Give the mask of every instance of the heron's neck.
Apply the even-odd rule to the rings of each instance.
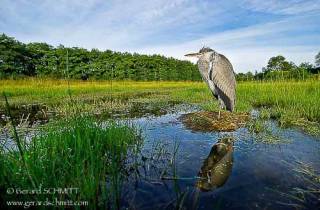
[[[210,64],[209,60],[204,58],[200,58],[197,63],[199,70],[200,73],[202,77],[206,82],[208,78],[208,73],[210,65]]]

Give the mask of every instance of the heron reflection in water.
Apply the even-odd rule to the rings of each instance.
[[[201,191],[209,191],[220,187],[224,185],[230,175],[232,170],[233,160],[233,138],[229,137],[224,137],[217,142],[212,148],[209,155],[205,160],[198,174],[199,179],[196,184],[196,187]]]
[[[215,189],[220,187],[224,185],[228,179],[231,173],[233,164],[233,149],[234,137],[224,137],[219,139],[217,143],[213,145],[209,154],[207,158],[205,159],[196,179],[197,179],[194,190],[190,193],[190,200],[186,199],[187,194],[185,192],[181,194],[180,189],[177,194],[176,206],[187,206],[187,209],[198,209],[198,205],[200,192],[207,192]],[[177,180],[184,180],[195,179],[188,177],[181,178],[169,177],[162,177],[162,179],[173,180],[177,183]]]
[[[197,204],[198,206],[199,196],[200,192],[207,192],[215,189],[220,187],[224,185],[228,179],[231,173],[233,164],[233,144],[234,140],[233,137],[226,137],[219,139],[217,143],[212,147],[210,152],[208,156],[204,161],[202,166],[198,174],[198,179],[195,185],[195,188],[193,192],[192,206],[191,209],[198,209]]]

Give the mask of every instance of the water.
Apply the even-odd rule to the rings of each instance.
[[[177,119],[183,114],[200,110],[195,107],[182,105],[178,105],[167,111],[165,115],[140,117],[129,120],[141,128],[145,138],[141,153],[135,156],[139,163],[135,169],[130,170],[121,188],[121,203],[122,209],[250,209],[294,209],[296,204],[298,209],[319,209],[319,197],[307,198],[302,202],[291,196],[296,194],[293,188],[300,188],[304,189],[310,185],[305,175],[294,171],[301,166],[298,162],[307,163],[319,173],[320,169],[320,138],[310,136],[297,129],[280,129],[275,122],[268,120],[267,124],[271,132],[271,138],[279,139],[270,145],[270,134],[257,136],[251,133],[245,128],[241,128],[233,132],[194,132],[188,129]],[[229,142],[225,142],[226,137],[233,140]],[[217,148],[224,143],[227,147]],[[10,141],[6,141],[7,147],[10,147]],[[173,156],[174,149],[178,152]],[[252,112],[253,117],[258,112]]]
[[[121,202],[124,208],[135,209],[243,209],[292,209],[291,204],[301,204],[288,196],[295,187],[305,188],[308,182],[302,179],[300,174],[294,171],[299,161],[309,164],[319,172],[320,166],[320,143],[319,139],[307,135],[296,129],[279,129],[275,122],[269,122],[272,132],[279,137],[280,141],[275,144],[261,143],[258,138],[248,132],[247,128],[242,128],[233,132],[225,133],[212,132],[208,133],[194,132],[187,130],[178,119],[181,114],[194,110],[176,112],[158,117],[145,117],[136,119],[132,122],[142,128],[146,139],[142,151],[147,152],[157,143],[166,145],[168,151],[171,151],[171,156],[167,153],[168,166],[172,160],[172,152],[175,143],[179,143],[178,151],[175,160],[175,170],[169,167],[165,176],[169,179],[161,179],[161,165],[158,173],[156,168],[145,168],[138,178],[131,177],[124,183]],[[219,169],[222,174],[213,176],[212,182],[220,182],[220,186],[215,186],[211,189],[204,191],[196,187],[200,169],[210,162],[210,152],[213,146],[226,135],[234,139],[233,143],[226,153],[227,162],[222,162]],[[308,208],[315,209],[319,207],[319,200],[314,203],[314,199],[303,203]],[[173,180],[174,174],[174,170],[177,178]]]

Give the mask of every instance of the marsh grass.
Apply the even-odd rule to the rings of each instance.
[[[291,139],[286,139],[281,136],[280,133],[272,129],[271,125],[267,121],[260,119],[251,119],[246,125],[255,142],[259,143],[276,145],[277,144],[289,143]]]
[[[158,82],[113,81],[111,86],[111,81],[86,81],[86,82],[74,80],[67,81],[63,80],[37,79],[26,79],[24,80],[0,80],[0,91],[5,91],[10,96],[11,106],[18,106],[24,104],[44,104],[48,106],[49,111],[57,112],[63,115],[68,112],[65,101],[70,93],[78,106],[86,112],[97,113],[107,112],[111,110],[125,111],[131,108],[131,104],[135,101],[146,102],[151,104],[165,106],[168,101],[199,105],[203,110],[210,111],[218,111],[218,103],[212,99],[212,95],[203,82],[168,82],[164,81]],[[318,135],[320,130],[320,82],[317,80],[306,80],[306,81],[242,82],[237,83],[237,89],[236,112],[248,112],[254,108],[262,109],[264,117],[278,120],[280,126],[295,126],[300,127],[305,131],[309,133]],[[0,111],[4,106],[3,101],[0,105]],[[311,124],[308,122],[316,122]]]
[[[263,108],[263,115],[267,118],[271,118],[279,120],[281,126],[290,125],[294,125],[297,120],[303,119],[307,121],[317,122],[319,127],[320,117],[320,82],[313,80],[308,81],[302,81],[296,82],[290,81],[257,83],[259,82],[244,83],[240,83],[237,97],[240,104],[237,108],[248,107],[254,107]]]
[[[273,122],[269,120],[271,119],[271,113],[270,108],[262,108],[255,112],[257,113],[251,116],[250,120],[247,121],[245,126],[248,130],[253,139],[256,143],[271,144],[277,145],[276,144],[290,143],[291,141],[290,139],[282,137],[281,134],[280,136],[281,132],[273,126]]]
[[[77,117],[68,118],[49,124],[28,142],[21,143],[23,146],[20,153],[15,150],[4,150],[2,147],[0,152],[1,172],[1,188],[5,189],[10,188],[31,189],[48,188],[65,188],[70,187],[79,188],[79,193],[68,194],[30,195],[11,197],[7,195],[6,200],[13,200],[17,199],[26,200],[30,199],[35,200],[50,199],[81,201],[87,201],[91,208],[95,208],[108,205],[110,209],[119,207],[119,200],[122,176],[121,172],[123,163],[131,145],[137,145],[141,138],[140,131],[128,124],[120,124],[113,121],[102,123],[91,117],[81,115]]]

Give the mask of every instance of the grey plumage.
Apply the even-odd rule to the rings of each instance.
[[[203,79],[207,84],[211,91],[214,97],[219,100],[221,108],[225,108],[230,111],[234,111],[236,97],[236,93],[235,91],[236,87],[236,83],[235,76],[232,65],[228,59],[224,55],[220,54],[209,48],[203,48],[197,53],[188,54],[185,56],[197,56],[199,59],[197,63],[201,75]]]

